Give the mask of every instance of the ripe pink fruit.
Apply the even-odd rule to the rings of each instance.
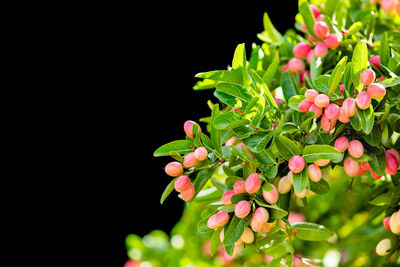
[[[274,98],[275,103],[278,105],[281,103],[283,103],[283,100],[279,98]]]
[[[307,170],[309,178],[314,182],[319,182],[321,180],[321,176],[322,176],[320,168],[317,165],[313,164],[309,164]]]
[[[188,153],[184,158],[183,161],[183,165],[186,167],[191,167],[195,166],[198,162],[198,161],[195,156],[194,152],[192,152]]]
[[[399,162],[398,162],[396,157],[392,153],[387,150],[385,151],[386,159],[386,167],[385,172],[391,175],[393,175],[397,173],[397,170],[399,166]]]
[[[364,151],[364,147],[362,143],[358,140],[353,140],[349,142],[348,149],[349,154],[354,158],[359,158],[363,155]]]
[[[314,55],[317,57],[321,57],[321,58],[326,56],[328,52],[328,48],[325,44],[324,42],[320,42],[315,46],[314,51]]]
[[[298,58],[302,59],[307,57],[307,55],[311,49],[311,47],[308,43],[304,42],[299,42],[301,43],[296,44],[293,49],[293,55]]]
[[[269,223],[264,223],[261,227],[260,231],[262,234],[266,234],[270,231],[271,227],[271,224]]]
[[[315,18],[316,18],[320,15],[320,11],[318,7],[314,5],[310,4],[309,6]]]
[[[202,161],[206,159],[208,154],[207,149],[203,147],[200,147],[196,149],[194,153],[195,158],[199,161]]]
[[[337,119],[339,115],[339,107],[335,104],[330,104],[325,108],[325,112],[324,113],[328,119],[333,120]]]
[[[377,83],[373,83],[368,87],[368,91],[367,92],[370,97],[376,98],[380,98],[386,95],[386,91],[385,87],[381,84]]]
[[[310,72],[308,71],[305,71],[301,72],[300,76],[300,80],[303,84],[305,82],[306,78],[305,76],[307,75],[309,79],[310,77],[311,79]]]
[[[303,32],[307,33],[307,29],[304,23],[301,23],[301,28],[303,31]]]
[[[309,51],[309,54],[308,52],[306,59],[307,57],[307,61],[310,65],[311,64],[314,53],[314,50],[313,49]]]
[[[268,210],[263,207],[258,207],[254,212],[253,217],[256,222],[262,225],[263,224],[267,222],[269,218],[269,214]]]
[[[181,192],[181,196],[184,201],[188,201],[192,199],[195,193],[195,188],[193,184],[191,182],[188,187],[188,188]]]
[[[310,33],[308,36],[308,37],[311,42],[318,42],[318,40],[314,38]]]
[[[381,70],[380,63],[380,56],[372,56],[369,60],[370,64],[374,65],[376,67]]]
[[[305,162],[303,158],[304,157],[302,157],[298,155],[294,155],[296,156],[292,156],[289,161],[289,169],[294,173],[301,173],[305,166]]]
[[[226,224],[229,220],[229,214],[225,211],[219,211],[219,212],[211,216],[208,220],[207,224],[208,228],[212,229],[216,229]]]
[[[240,218],[244,218],[245,217],[250,213],[251,207],[248,201],[244,200],[243,200],[239,202],[235,205],[235,213],[236,217]]]
[[[398,14],[400,15],[400,1],[397,5],[397,8],[396,9]]]
[[[352,177],[357,175],[357,172],[358,174],[360,168],[360,164],[356,161],[351,158],[352,157],[347,157],[344,162],[344,169],[347,174]]]
[[[324,43],[326,46],[327,47],[331,49],[335,49],[340,45],[341,41],[339,37],[336,34],[332,33],[331,34],[330,34],[324,39]]]
[[[332,130],[335,126],[337,121],[336,119],[332,120],[328,119],[326,115],[324,114],[321,119],[321,127],[324,131],[328,132]]]
[[[330,160],[322,159],[320,160],[318,160],[314,162],[314,164],[321,167],[326,165],[329,164]]]
[[[193,138],[193,125],[198,123],[195,122],[190,120],[189,120],[184,123],[184,130],[187,136],[191,138]],[[199,131],[201,134],[201,129],[199,125]]]
[[[316,96],[314,100],[314,104],[318,107],[323,108],[327,107],[329,105],[330,101],[329,97],[325,94],[320,94]]]
[[[271,184],[271,186],[274,188],[270,191],[268,191],[262,190],[263,198],[264,196],[265,201],[272,205],[276,203],[277,202],[279,197],[279,193],[275,185]]]
[[[383,223],[384,227],[388,229],[390,231],[391,230],[390,227],[390,216],[386,217],[385,217],[383,221]]]
[[[254,215],[253,215],[250,221],[250,225],[251,229],[255,232],[258,232],[262,229],[260,228],[264,225],[261,224],[255,219]]]
[[[372,69],[367,69],[363,71],[360,76],[360,80],[364,85],[368,86],[374,82],[375,78],[376,78],[375,73]]]
[[[301,60],[297,58],[293,58],[289,60],[288,65],[289,70],[294,74],[305,70],[305,63]]]
[[[340,84],[340,94],[344,95],[343,94],[345,89],[345,85],[344,84]]]
[[[305,96],[306,100],[311,101],[309,102],[314,102],[315,99],[319,94],[316,90],[312,89],[307,89],[305,93]]]
[[[181,192],[185,191],[189,186],[191,184],[190,179],[188,176],[181,176],[177,178],[174,183],[174,187],[176,191]]]
[[[392,11],[391,10],[396,8],[396,0],[382,0],[381,5],[382,10],[386,12]]]
[[[378,180],[383,176],[381,175],[376,174],[371,168],[370,173],[371,171],[371,176],[376,180]]]
[[[317,37],[322,39],[329,35],[329,30],[330,30],[328,26],[325,22],[321,21],[315,23],[313,28],[314,32]]]
[[[261,180],[258,173],[251,173],[247,178],[245,182],[245,189],[247,193],[251,194],[256,193],[259,189],[261,185]]]
[[[227,191],[223,194],[221,198],[221,202],[226,205],[232,204],[231,199],[234,194],[235,196],[235,194],[234,190],[229,190]]]
[[[371,170],[371,168],[368,162],[369,161],[364,161],[366,162],[361,162],[360,164],[360,168],[366,171]]]
[[[341,152],[342,152],[346,151],[349,145],[349,142],[347,138],[348,137],[342,136],[338,138],[337,138],[334,144],[334,147]]]
[[[324,19],[325,15],[324,14],[320,14],[316,19],[317,23],[318,21],[322,21]]]
[[[368,108],[370,106],[371,102],[371,98],[367,92],[363,91],[361,92],[360,92],[356,98],[356,101],[357,107],[363,110]]]
[[[225,146],[228,146],[233,145],[237,138],[235,137],[237,136],[232,136],[232,137],[228,139],[225,143]]]
[[[346,116],[345,112],[343,108],[344,107],[339,107],[339,111],[338,120],[343,123],[348,123],[350,120],[348,116]]]
[[[344,111],[344,115],[351,117],[355,115],[356,113],[356,107],[355,100],[352,98],[348,98],[343,101],[342,107]]]
[[[387,150],[387,152],[393,154],[396,158],[399,163],[400,163],[400,154],[396,149],[392,148],[391,148]]]
[[[290,181],[288,176],[283,176],[279,181],[278,186],[278,190],[280,194],[285,194],[289,192],[291,190],[292,186],[292,182]]]
[[[176,177],[181,175],[183,172],[183,168],[180,162],[174,161],[169,163],[165,166],[165,170],[166,174],[172,177]]]
[[[308,112],[310,108],[313,103],[305,99],[301,101],[298,106],[299,111],[304,112],[304,113]]]
[[[243,181],[237,181],[234,185],[234,189],[233,189],[235,194],[244,193],[246,192],[245,187],[245,182]]]
[[[284,65],[284,67],[282,68],[282,72],[284,72],[288,70],[289,70],[289,65],[288,64]]]
[[[319,107],[314,104],[312,104],[309,109],[308,111],[310,112],[311,111],[315,112],[317,114],[313,117],[315,118],[318,118],[322,113],[322,108]]]

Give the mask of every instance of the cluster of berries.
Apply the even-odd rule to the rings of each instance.
[[[400,210],[397,210],[399,211],[393,213],[392,215],[385,218],[384,217],[383,224],[385,228],[386,228],[394,234],[399,235],[400,233]],[[378,243],[376,247],[376,253],[380,256],[384,256],[388,254],[392,247],[391,241],[389,238],[385,238]]]

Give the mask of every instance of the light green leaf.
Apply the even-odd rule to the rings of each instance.
[[[224,239],[223,244],[226,245],[230,245],[235,243],[242,235],[244,231],[244,230],[249,223],[251,218],[251,214],[244,218],[239,218],[235,216],[232,219],[230,223],[229,228],[225,231],[224,232]]]
[[[243,85],[243,80],[242,75],[238,74],[237,72],[224,70],[219,70],[215,71],[212,71],[201,73],[196,74],[195,76],[196,78],[200,78],[207,79],[219,82],[225,82],[234,84],[239,85]]]
[[[286,137],[279,135],[281,136],[276,136],[278,137],[273,139],[280,155],[286,160],[290,160],[291,157],[295,155],[299,155],[300,154],[300,150],[299,148],[293,141]]]
[[[285,71],[281,76],[281,82],[282,90],[285,100],[287,101],[292,97],[298,95],[297,89],[297,85],[293,75],[290,71]]]
[[[160,204],[164,204],[163,203],[165,200],[170,194],[174,189],[174,185],[176,178],[172,180],[167,186],[163,192],[160,200]]]
[[[328,84],[329,89],[328,96],[331,97],[336,89],[338,87],[341,80],[346,66],[347,60],[347,56],[345,56],[338,62],[330,76]]]
[[[362,110],[357,108],[357,113],[360,118],[361,128],[366,135],[367,133],[367,135],[371,133],[374,125],[374,112],[371,104],[368,109]]]
[[[353,53],[352,62],[352,80],[355,87],[359,92],[363,89],[363,85],[360,80],[360,76],[362,72],[362,71],[366,69],[368,65],[368,50],[365,41],[359,41],[356,46]]]
[[[230,129],[241,126],[245,125],[249,122],[248,121],[237,116],[232,112],[227,112],[219,115],[214,119],[213,124],[216,129]]]
[[[267,13],[268,12],[265,12],[263,18],[264,31],[260,34],[257,34],[257,37],[261,40],[268,43],[272,43],[279,44],[281,43],[283,39],[282,36],[276,29],[273,25]]]
[[[321,225],[320,225],[314,223],[306,222],[301,222],[299,223],[292,224],[292,228],[296,229],[296,236],[298,239],[310,241],[321,241],[326,240],[333,235],[335,235],[333,231]]]
[[[154,157],[165,156],[169,156],[171,152],[177,152],[181,154],[190,153],[188,152],[193,152],[194,150],[192,147],[192,142],[191,142],[187,140],[177,140],[166,144],[160,147],[155,151],[153,155]]]
[[[306,168],[304,168],[304,170],[302,172],[293,174],[293,186],[296,192],[300,193],[304,190],[305,190],[308,185],[309,179],[308,177]]]
[[[333,162],[339,162],[343,159],[343,154],[335,148],[331,146],[327,145],[309,145],[304,148],[303,153],[302,155],[306,163],[310,163],[323,159],[330,160]]]
[[[268,131],[264,132],[260,132],[257,134],[249,137],[243,140],[243,143],[253,152],[259,153],[260,152],[265,149],[266,146],[273,136],[274,132],[275,131]]]

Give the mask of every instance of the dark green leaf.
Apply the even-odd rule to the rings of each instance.
[[[234,244],[242,235],[244,231],[244,230],[249,223],[252,215],[250,213],[247,217],[243,218],[239,218],[235,216],[232,218],[231,222],[227,231],[224,231],[224,239],[223,244],[226,245]]]
[[[310,180],[310,187],[311,191],[317,194],[322,195],[329,193],[330,189],[329,184],[323,179],[322,179],[318,182],[314,182]]]
[[[327,239],[333,235],[335,235],[333,231],[321,225],[316,224],[308,222],[302,222],[293,224],[292,225],[293,228],[296,229],[296,236],[298,239],[310,241],[322,241]]]
[[[258,133],[259,134],[253,135],[243,140],[243,143],[253,152],[259,153],[260,152],[264,149],[273,136],[274,132],[275,131],[268,131],[264,132],[260,132]]]
[[[316,161],[317,160],[325,159],[330,160],[334,162],[339,162],[343,159],[343,154],[339,151],[333,147],[328,145],[310,145],[305,147],[303,151],[303,155],[302,155],[306,163],[311,163]]]
[[[306,168],[304,168],[304,169],[302,172],[293,174],[293,186],[296,192],[300,193],[306,189],[308,185],[309,179],[308,177]]]
[[[160,204],[164,204],[163,203],[165,200],[170,194],[174,189],[174,185],[176,178],[172,180],[167,186],[163,192],[160,200]]]
[[[300,150],[298,146],[291,140],[288,138],[284,136],[277,136],[277,138],[274,138],[274,141],[279,153],[284,159],[289,160],[292,156],[301,154],[300,153]]]

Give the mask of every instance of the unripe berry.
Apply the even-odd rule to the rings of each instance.
[[[353,98],[348,98],[343,101],[342,107],[346,116],[351,117],[355,115],[356,114],[356,110],[355,101]]]
[[[290,170],[287,175],[288,181],[289,182],[292,184],[293,184],[293,174]]]
[[[184,123],[184,130],[187,136],[191,138],[193,138],[193,125],[198,123],[195,122],[190,120],[189,120]],[[199,125],[199,133],[201,133],[201,129]]]
[[[207,224],[208,228],[212,229],[216,229],[226,224],[229,220],[229,214],[225,211],[219,211],[219,212],[211,216],[208,220]]]
[[[239,202],[235,205],[235,213],[236,217],[240,218],[244,218],[245,217],[250,213],[251,207],[248,201],[244,200],[243,200]]]
[[[310,4],[309,6],[315,18],[316,18],[320,15],[320,11],[318,7],[314,5]]]
[[[227,191],[223,194],[221,198],[221,202],[226,205],[232,204],[231,199],[234,194],[235,196],[235,194],[234,190],[229,190]]]
[[[390,222],[391,216],[387,216],[389,217],[385,217],[383,221],[383,223],[384,227],[388,229],[390,231],[391,231],[390,226]]]
[[[322,108],[319,107],[314,104],[312,104],[309,109],[308,111],[310,111],[308,112],[312,111],[316,113],[314,117],[315,118],[319,118],[317,117],[321,116],[322,112]]]
[[[260,231],[262,234],[266,234],[270,231],[271,227],[271,224],[266,222],[267,223],[264,223],[261,227]]]
[[[315,46],[314,50],[314,54],[316,57],[320,57],[321,58],[326,56],[328,52],[328,48],[325,44],[324,42],[320,42]]]
[[[385,152],[386,158],[386,167],[385,172],[391,175],[395,175],[399,166],[399,162],[398,162],[396,157],[390,152],[389,153],[387,149]]]
[[[308,175],[311,181],[315,182],[319,182],[321,179],[321,171],[319,167],[317,165],[313,164],[309,164],[307,169]]]
[[[200,147],[196,149],[194,153],[195,158],[199,161],[202,161],[206,159],[208,154],[207,149],[203,147]]]
[[[380,256],[384,256],[388,254],[391,248],[391,243],[390,239],[383,239],[377,244],[376,249],[376,253]]]
[[[243,235],[242,233],[241,239],[243,242],[248,244],[253,242],[254,240],[254,234],[252,230],[248,227],[247,226],[244,230]]]
[[[326,165],[330,163],[330,160],[322,159],[315,161],[314,164],[321,167]]]
[[[369,60],[370,64],[374,65],[377,68],[381,70],[380,63],[380,56],[372,56]]]
[[[360,80],[364,85],[368,86],[374,82],[376,77],[375,76],[375,72],[371,69],[367,69],[363,71],[360,76]]]
[[[274,188],[270,191],[268,191],[262,190],[263,196],[266,202],[272,205],[276,203],[277,202],[279,197],[279,193],[275,185],[271,184],[271,186]]]
[[[381,5],[382,10],[386,12],[390,12],[391,10],[396,8],[396,0],[382,0]]]
[[[360,168],[360,164],[356,161],[351,158],[352,157],[347,157],[344,162],[344,169],[347,174],[352,177],[357,175],[357,172],[358,174]]]
[[[305,198],[308,192],[307,189],[305,189],[301,192],[296,192],[295,190],[294,194],[296,197],[301,198]]]
[[[267,222],[269,218],[269,214],[268,210],[263,207],[258,207],[254,212],[253,216],[255,221],[259,223],[259,224],[263,224]]]
[[[349,145],[349,142],[347,138],[348,137],[342,136],[338,138],[337,138],[334,144],[334,147],[341,152],[342,152],[346,151]]]
[[[261,185],[261,180],[258,173],[253,173],[248,176],[245,182],[245,189],[247,193],[252,194],[257,192]]]
[[[331,34],[330,34],[324,39],[324,43],[326,46],[327,47],[331,49],[335,49],[340,45],[341,41],[339,37],[336,34],[332,33]]]
[[[400,211],[396,211],[398,212],[393,213],[390,218],[389,225],[390,223],[390,230],[395,234],[399,234],[400,232]]]
[[[386,95],[386,91],[385,87],[381,84],[377,83],[373,83],[368,87],[368,91],[367,92],[370,97],[376,98],[380,98]]]
[[[246,192],[245,187],[245,182],[243,181],[237,181],[234,185],[234,189],[233,189],[235,194],[244,193]]]
[[[310,107],[313,103],[305,99],[303,100],[299,103],[298,108],[300,112],[304,112],[304,113],[308,112]]]
[[[317,37],[322,39],[329,35],[329,27],[325,22],[321,21],[315,23],[313,28],[314,32]]]
[[[339,115],[339,107],[335,104],[329,104],[325,109],[325,110],[324,114],[326,115],[328,119],[333,120],[337,119]]]
[[[319,94],[319,95],[315,97],[314,102],[315,105],[321,108],[324,108],[328,106],[330,102],[330,101],[329,97],[325,94]]]
[[[174,183],[174,187],[177,192],[182,192],[189,188],[190,183],[191,185],[190,178],[187,176],[181,176],[177,178]]]
[[[314,50],[313,49],[309,51],[309,54],[308,52],[306,59],[307,57],[307,61],[310,65],[311,64],[314,53]]]
[[[358,140],[353,140],[349,142],[348,149],[349,154],[354,158],[358,158],[362,157],[362,156],[364,152],[364,147],[362,143]]]
[[[339,107],[339,111],[338,120],[343,123],[348,123],[350,120],[348,116],[346,115],[344,110],[343,107]]]
[[[299,42],[301,43],[296,44],[293,49],[293,55],[298,58],[302,59],[307,57],[307,55],[311,49],[311,47],[308,43],[304,42]]]
[[[193,184],[191,182],[188,187],[188,188],[181,192],[181,196],[184,201],[188,201],[192,199],[195,193],[195,188]]]
[[[371,102],[371,98],[367,92],[363,91],[361,92],[360,92],[356,98],[356,101],[357,107],[363,110],[367,109],[370,106]]]
[[[176,162],[172,162],[168,163],[165,167],[165,170],[166,174],[172,177],[176,177],[181,175],[183,172],[183,168],[180,162],[178,162],[174,161]]]
[[[319,94],[316,90],[312,89],[307,89],[305,92],[305,96],[306,100],[308,100],[310,102],[314,102],[315,99]]]
[[[186,167],[191,167],[195,166],[198,162],[198,161],[195,156],[194,152],[191,152],[187,154],[183,160],[183,165]]]
[[[288,193],[291,189],[292,188],[292,184],[289,180],[287,176],[285,176],[281,178],[278,184],[278,190],[280,194],[284,194]]]
[[[289,163],[288,165],[290,170],[294,173],[301,173],[305,166],[305,162],[303,158],[304,157],[298,156],[300,155],[295,155],[290,158]]]
[[[251,229],[255,232],[259,232],[261,230],[262,224],[261,224],[256,220],[254,216],[253,215],[250,221],[250,225]]]
[[[321,119],[321,127],[324,131],[328,132],[332,130],[335,126],[337,121],[336,119],[332,120],[328,119],[326,115],[324,114]]]
[[[294,74],[305,70],[305,63],[301,60],[297,58],[293,58],[289,60],[288,65],[290,71]]]

